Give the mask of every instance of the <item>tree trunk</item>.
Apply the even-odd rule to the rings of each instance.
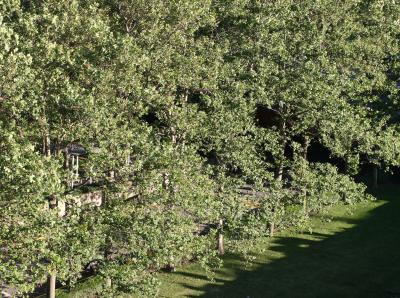
[[[110,170],[109,173],[109,177],[110,181],[114,181],[115,179],[115,171],[114,170]]]
[[[278,181],[282,181],[283,175],[283,166],[285,158],[285,149],[287,142],[286,138],[284,138],[282,146],[282,151],[279,158],[278,164],[275,170],[275,179]],[[282,126],[281,131],[282,134],[286,133],[285,132],[285,126],[286,128],[285,122]]]
[[[162,175],[163,180],[162,183],[163,188],[166,190],[168,189],[170,184],[169,177],[169,173],[164,172]]]
[[[45,137],[45,152],[46,150],[45,155],[48,157],[52,156],[51,155],[50,138],[49,134],[46,130]]]
[[[304,137],[303,150],[303,156],[304,160],[306,160],[307,162],[308,148],[310,144],[310,138],[307,136]]]
[[[107,288],[111,288],[112,284],[112,281],[110,277],[106,277],[106,281],[104,282],[106,282],[106,286]]]
[[[65,170],[68,170],[69,168],[69,153],[67,147],[64,152],[64,165],[63,165]]]
[[[46,155],[46,139],[43,135],[42,142],[42,154],[45,155]]]
[[[378,168],[375,164],[373,167],[373,181],[372,186],[373,188],[377,188],[378,186]]]
[[[304,195],[303,202],[303,206],[304,214],[307,214],[308,213],[307,208],[307,197],[305,193]]]
[[[276,169],[275,174],[275,179],[278,181],[282,181],[283,173],[283,162],[281,161]]]
[[[270,237],[274,237],[275,227],[275,222],[271,222],[270,225]]]
[[[42,151],[43,155],[47,156],[47,157],[51,156],[50,139],[49,135],[47,131],[46,130],[43,134],[43,138]]]
[[[218,229],[218,251],[219,255],[224,255],[224,245],[223,228],[223,220],[221,219],[219,220]]]
[[[48,288],[47,297],[50,298],[55,298],[56,282],[56,273],[54,272],[50,274],[48,278]]]

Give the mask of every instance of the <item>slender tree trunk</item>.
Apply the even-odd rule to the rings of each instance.
[[[283,145],[283,150],[282,148],[281,157],[280,155],[279,160],[277,166],[275,170],[275,177],[276,181],[282,181],[283,177],[283,166],[285,155],[284,157],[285,152],[286,140]]]
[[[282,150],[279,162],[277,167],[275,171],[275,180],[279,182],[282,181],[283,177],[283,166],[285,158],[285,149],[288,141],[286,137],[286,131],[285,133],[286,127],[286,122],[287,121],[283,120],[282,125],[280,129],[282,136],[284,136],[282,147]],[[270,237],[274,237],[275,231],[275,220],[272,220],[270,224]],[[275,211],[275,209],[273,209],[273,214]]]
[[[310,143],[310,138],[307,136],[304,137],[303,150],[303,158],[307,161],[308,150]]]
[[[373,167],[373,181],[372,186],[373,188],[377,188],[378,186],[378,168],[375,164]]]
[[[50,137],[48,132],[46,132],[45,141],[46,139],[46,156],[49,157],[51,156],[51,150]]]
[[[44,136],[42,139],[42,154],[45,155],[46,155],[46,139]]]
[[[69,153],[67,147],[64,152],[64,165],[63,165],[65,170],[68,170],[69,168]]]
[[[275,172],[275,179],[278,181],[282,181],[283,175],[283,162],[281,161],[278,166]]]
[[[270,237],[274,237],[275,229],[275,223],[273,220],[270,224]]]
[[[283,165],[285,157],[285,148],[287,144],[287,140],[285,134],[286,127],[286,123],[285,119],[282,123],[280,130],[281,134],[284,138],[282,144],[282,151],[279,158],[278,164],[275,171],[275,179],[278,181],[282,181],[283,175]]]
[[[62,152],[61,149],[61,145],[58,143],[57,143],[55,151],[57,157],[60,157]]]
[[[307,162],[308,149],[310,144],[310,139],[307,135],[306,137],[305,135],[303,145],[303,150],[302,155],[303,153],[303,159]],[[303,192],[303,208],[304,214],[306,214],[308,213],[307,200],[307,191],[306,187],[304,187]],[[304,176],[304,173],[303,174]]]
[[[219,220],[218,229],[218,244],[217,242],[218,247],[218,251],[219,255],[224,255],[225,251],[224,250],[224,244],[223,227],[223,220],[221,219]]]
[[[109,288],[111,288],[112,284],[112,281],[110,277],[106,277],[105,284],[106,282],[106,287]]]
[[[49,128],[48,130],[47,120],[45,116],[42,116],[39,120],[41,126],[42,132],[42,151],[43,155],[48,156],[52,155],[51,154],[50,141]]]
[[[109,177],[110,181],[114,181],[115,177],[115,172],[116,171],[113,170],[109,171]]]
[[[43,155],[48,156],[48,157],[51,156],[50,139],[48,131],[46,131],[43,133],[43,137],[42,150]]]
[[[169,174],[165,172],[162,174],[163,182],[162,180],[162,185],[165,190],[168,190],[170,183],[169,178]]]
[[[48,280],[48,288],[47,297],[50,298],[55,298],[56,284],[56,274],[57,273],[53,272],[49,275]]]
[[[50,298],[55,298],[56,280],[56,270],[55,270],[49,274],[48,277],[48,286],[47,297]],[[51,200],[49,202],[49,209],[59,208],[58,207],[58,202],[57,198],[53,196]],[[59,217],[60,216],[60,212],[58,212]]]

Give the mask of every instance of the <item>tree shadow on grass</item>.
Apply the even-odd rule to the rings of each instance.
[[[259,263],[253,271],[238,268],[234,268],[236,278],[232,281],[208,285],[202,288],[191,288],[204,293],[201,297],[329,297],[400,297],[400,190],[389,190],[381,193],[375,197],[387,202],[371,211],[368,216],[360,220],[355,226],[332,235],[328,234],[318,234],[316,238],[310,239],[291,237],[276,237],[268,251],[283,253],[284,257],[268,263]],[[346,221],[345,217],[338,220]]]

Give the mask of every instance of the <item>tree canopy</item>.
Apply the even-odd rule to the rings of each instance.
[[[21,295],[27,294],[46,282],[46,276],[56,276],[61,283],[73,286],[90,266],[105,280],[100,294],[108,297],[127,293],[150,296],[157,295],[157,272],[188,262],[199,261],[210,274],[221,262],[223,235],[226,240],[226,249],[247,251],[240,243],[264,236],[273,236],[275,230],[291,226],[305,228],[310,217],[339,202],[350,204],[368,198],[364,186],[353,179],[365,163],[386,169],[400,165],[399,87],[400,81],[400,2],[396,0],[297,1],[287,0],[262,1],[258,0],[189,0],[55,1],[1,0],[0,6],[0,282]],[[329,152],[330,160],[309,160],[309,149],[316,144]]]

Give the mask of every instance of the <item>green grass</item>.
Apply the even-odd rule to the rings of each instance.
[[[228,254],[224,257],[224,266],[217,271],[213,282],[208,279],[198,264],[192,264],[179,269],[175,272],[161,274],[162,285],[160,292],[161,297],[309,297],[400,297],[400,190],[388,189],[377,193],[377,201],[360,203],[354,206],[337,206],[331,209],[327,215],[314,219],[312,223],[313,233],[306,232],[302,233],[286,231],[280,233],[273,239],[261,239],[258,245],[266,249],[262,254],[258,254],[256,260],[249,265],[238,255]],[[90,297],[88,289],[95,287],[94,283],[84,283],[79,286],[79,290],[74,290],[69,294],[63,293],[62,297]]]
[[[64,289],[59,289],[58,288],[56,297],[59,298],[90,298],[95,297],[94,294],[96,291],[100,289],[101,285],[101,278],[97,276],[92,277],[86,279],[86,280],[81,282],[77,284],[75,288],[69,292],[68,290]]]
[[[163,284],[160,292],[162,297],[325,297],[400,297],[400,191],[387,189],[379,192],[377,201],[360,203],[355,206],[338,206],[330,210],[328,216],[313,219],[313,233],[299,233],[283,232],[273,239],[259,241],[268,249],[258,256],[257,260],[247,268],[245,261],[236,255],[227,255],[224,259],[224,267],[216,273],[215,282],[209,281],[199,266],[195,264],[179,269],[176,273],[162,275]],[[389,294],[397,291],[399,294]]]

